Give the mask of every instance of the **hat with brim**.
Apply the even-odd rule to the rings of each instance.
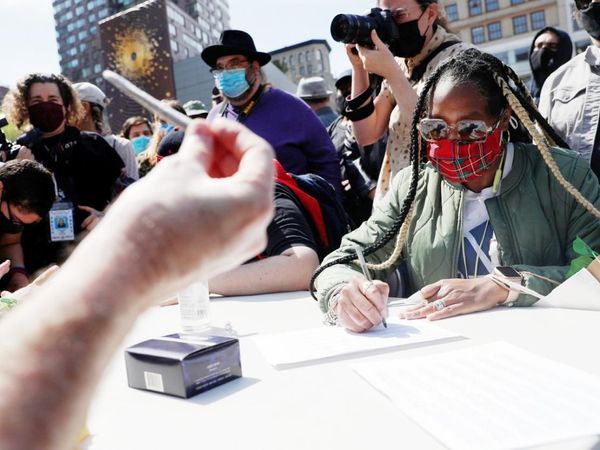
[[[338,77],[335,82],[335,87],[339,89],[341,84],[346,81],[351,81],[352,77],[352,69],[347,69],[341,73]]]
[[[333,92],[327,88],[325,80],[321,77],[311,77],[309,78],[302,78],[299,83],[297,89],[296,95],[300,98],[306,100],[314,100],[325,99],[329,97]]]
[[[240,54],[245,56],[252,60],[256,60],[262,67],[272,59],[270,54],[257,51],[252,37],[246,32],[239,30],[226,30],[221,33],[218,44],[206,47],[200,54],[204,62],[211,67],[215,67],[217,59],[223,56],[235,55]]]

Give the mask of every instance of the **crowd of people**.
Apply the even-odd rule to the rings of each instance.
[[[24,130],[18,151],[2,154],[6,161],[0,168],[0,256],[11,263],[1,266],[3,298],[19,305],[0,321],[0,357],[24,362],[0,373],[0,438],[10,448],[65,448],[82,424],[86,403],[112,348],[143,309],[166,298],[196,278],[208,279],[212,294],[239,295],[311,289],[329,323],[362,333],[385,320],[389,295],[407,296],[419,292],[423,302],[403,317],[438,319],[503,306],[529,306],[536,301],[507,280],[545,294],[566,279],[576,237],[600,251],[600,154],[599,121],[600,1],[575,0],[577,18],[591,37],[591,45],[576,57],[568,34],[549,26],[535,34],[529,56],[533,76],[530,89],[502,62],[453,35],[436,0],[379,0],[376,6],[390,12],[401,39],[388,46],[373,29],[372,47],[346,43],[350,68],[335,79],[335,94],[319,76],[301,80],[294,96],[268,82],[262,68],[271,56],[256,49],[252,36],[241,30],[224,30],[217,44],[206,47],[201,55],[216,80],[210,109],[199,101],[163,100],[164,105],[197,120],[184,131],[159,115],[129,117],[115,135],[105,121],[108,100],[99,87],[83,80],[75,83],[58,74],[28,74],[7,94],[2,107],[11,123]],[[373,280],[367,279],[357,261],[356,246],[362,247]],[[28,393],[12,389],[27,379]],[[23,423],[13,418],[13,411],[29,419]],[[33,443],[30,428],[39,430]],[[47,269],[37,280],[31,275]]]

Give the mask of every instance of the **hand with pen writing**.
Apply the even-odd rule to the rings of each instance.
[[[389,292],[389,287],[387,283],[378,280],[370,281],[363,276],[356,276],[346,285],[341,290],[337,295],[336,313],[340,324],[344,327],[355,332],[363,332],[382,323],[386,313],[386,308]]]

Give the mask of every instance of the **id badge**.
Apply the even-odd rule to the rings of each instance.
[[[55,202],[49,213],[50,231],[50,238],[52,242],[67,241],[71,241],[75,239],[74,227],[73,206],[72,202]]]

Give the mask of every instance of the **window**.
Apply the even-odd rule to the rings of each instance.
[[[509,62],[508,53],[506,52],[500,52],[502,53],[495,54],[496,58],[497,58],[505,64],[508,64]]]
[[[83,68],[81,72],[82,77],[85,79],[87,79],[91,74],[91,70],[88,68]]]
[[[582,29],[582,28],[579,23],[575,18],[575,14],[576,10],[575,5],[571,5],[571,20],[573,28],[573,31],[578,31]]]
[[[85,11],[85,7],[83,6],[77,6],[75,10],[75,14],[78,16],[82,15]]]
[[[446,9],[447,21],[451,22],[459,20],[458,9],[456,4],[450,4],[448,5],[447,5],[445,9]]]
[[[185,19],[183,15],[171,8],[168,8],[168,16],[175,22],[182,26],[185,26]]]
[[[314,74],[313,69],[313,68],[312,64],[308,64],[307,67],[307,73],[310,75]]]
[[[72,32],[75,28],[75,23],[72,22],[68,24],[66,29],[68,33],[69,32]]]
[[[489,12],[495,11],[499,9],[499,7],[498,0],[485,0],[486,4],[486,11]]]
[[[106,8],[104,8],[98,12],[98,18],[100,19],[104,18],[108,16],[108,9]]]
[[[87,38],[88,36],[88,35],[87,31],[83,30],[78,33],[78,38],[79,40],[83,40]]]
[[[304,66],[300,66],[300,74],[301,76],[305,76],[306,75],[305,68]]]
[[[177,36],[177,34],[175,26],[171,23],[168,24],[169,33],[172,37]]]
[[[173,53],[177,53],[179,51],[179,47],[177,41],[173,40],[171,40],[171,48]]]
[[[511,5],[517,5],[521,4],[525,2],[525,0],[511,0]]]
[[[530,60],[529,59],[529,48],[525,47],[524,48],[520,48],[515,50],[515,56],[516,62],[521,62]]]
[[[513,28],[514,34],[520,34],[525,33],[528,31],[527,22],[527,17],[524,15],[520,15],[522,16],[517,16],[512,19],[513,24]]]
[[[298,57],[298,61],[300,65],[304,64],[304,55],[301,51],[301,53],[299,53]]]
[[[83,27],[85,23],[85,19],[81,18],[82,19],[78,19],[76,23],[76,27],[79,28]]]
[[[96,15],[94,14],[90,14],[88,17],[88,22],[91,23],[95,23],[96,21]]]
[[[101,66],[101,64],[95,64],[94,67],[94,73],[100,73],[102,69]]]
[[[530,14],[531,20],[531,26],[532,30],[536,30],[544,28],[546,26],[545,17],[545,12],[543,11],[538,11]]]
[[[501,22],[492,22],[487,25],[488,34],[488,38],[490,41],[500,39],[502,38],[502,35]]]
[[[183,34],[182,37],[184,42],[189,46],[195,49],[199,52],[203,51],[202,50],[202,46],[197,40],[190,36],[186,34]]]
[[[79,47],[80,54],[81,53],[82,53],[86,52],[88,45],[85,43],[81,43]]]
[[[72,47],[67,51],[67,55],[71,56],[75,56],[77,53],[77,49],[76,47]]]
[[[471,35],[472,43],[475,44],[479,44],[485,42],[485,36],[484,27],[480,26],[478,27],[471,28]]]
[[[469,15],[472,16],[482,14],[482,5],[481,0],[470,0],[468,1],[469,11]]]

